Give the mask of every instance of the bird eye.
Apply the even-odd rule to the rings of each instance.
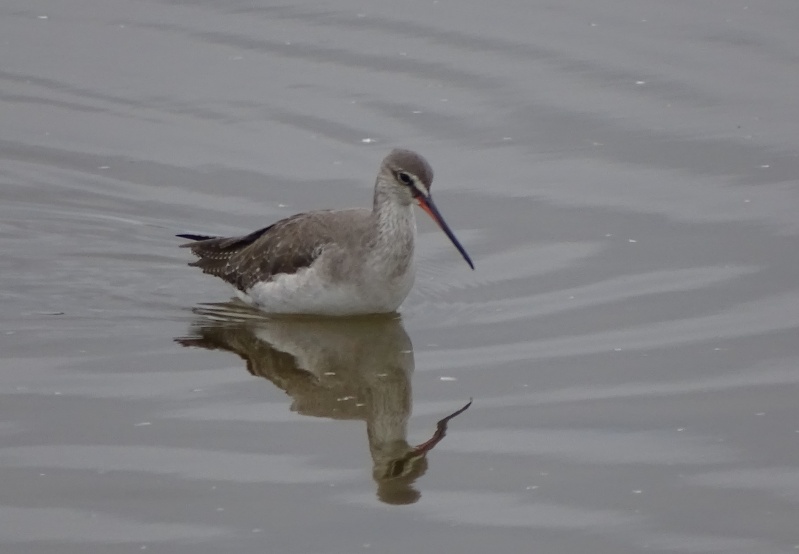
[[[408,173],[400,171],[401,172],[397,172],[396,176],[399,181],[403,184],[408,185],[412,185],[413,183],[413,179]]]

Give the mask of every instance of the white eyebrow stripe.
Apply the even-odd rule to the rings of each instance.
[[[429,192],[427,188],[418,177],[410,173],[406,173],[411,177],[413,186],[425,197],[427,198],[430,196]]]

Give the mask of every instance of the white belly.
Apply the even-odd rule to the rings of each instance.
[[[337,316],[385,313],[396,311],[407,296],[414,282],[415,269],[412,262],[407,272],[390,281],[375,276],[360,276],[358,280],[346,281],[333,281],[324,278],[313,268],[302,270],[295,274],[278,275],[273,281],[257,283],[245,292],[236,291],[240,298],[249,304],[268,313],[279,314],[312,314]]]

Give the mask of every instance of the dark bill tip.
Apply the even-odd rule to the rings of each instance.
[[[474,264],[464,248],[460,243],[445,221],[435,205],[431,196],[423,197],[419,196],[417,198],[419,205],[439,226],[460,253],[473,271],[474,269]]]

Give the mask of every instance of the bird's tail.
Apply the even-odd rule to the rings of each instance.
[[[213,239],[218,237],[202,235],[190,234],[178,234],[177,237],[183,238],[194,241],[201,241]]]

